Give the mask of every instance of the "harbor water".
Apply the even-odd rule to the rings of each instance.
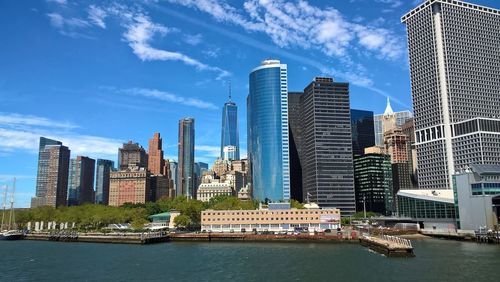
[[[331,243],[289,243],[207,242],[175,242],[146,245],[75,243],[35,241],[0,241],[0,281],[260,281],[444,281],[500,281],[500,245],[492,245],[432,239],[412,240],[416,257],[412,258],[387,258],[357,244]]]

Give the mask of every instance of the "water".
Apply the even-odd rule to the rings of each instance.
[[[500,281],[500,245],[481,245],[474,243],[427,239],[413,242],[416,258],[388,258],[356,244],[298,243],[238,243],[232,242],[210,243],[167,243],[143,246],[134,245],[46,242],[36,241],[0,241],[0,281],[262,281],[450,281]]]

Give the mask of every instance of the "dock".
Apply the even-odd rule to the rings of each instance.
[[[48,232],[30,233],[25,235],[24,240],[56,241],[63,242],[76,242],[99,243],[108,243],[131,244],[148,244],[166,242],[170,240],[168,233],[163,231],[155,232],[129,233],[81,233],[74,231],[63,230],[63,231]]]
[[[410,240],[397,237],[395,236],[383,235],[378,237],[370,236],[362,236],[359,240],[362,245],[390,257],[414,257],[413,247]]]
[[[357,235],[349,234],[352,236],[346,236],[342,234],[288,234],[264,234],[242,233],[170,233],[169,235],[171,241],[206,241],[210,242],[215,241],[235,241],[258,242],[346,242],[357,243]]]

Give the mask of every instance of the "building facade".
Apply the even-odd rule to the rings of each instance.
[[[162,146],[162,138],[160,137],[160,133],[156,132],[153,136],[149,141],[148,152],[148,168],[152,174],[157,175],[164,173],[164,162]]]
[[[137,166],[144,168],[147,168],[148,164],[148,159],[147,154],[143,147],[136,143],[130,142],[123,144],[122,148],[119,148],[118,159],[118,163],[119,170],[127,170],[130,165]]]
[[[237,148],[236,146],[228,145],[229,146],[224,146],[223,151],[223,157],[221,157],[225,160],[231,161],[239,159],[239,157],[237,157]]]
[[[110,160],[101,159],[97,159],[96,165],[95,188],[95,203],[98,204],[109,205],[109,195],[110,175],[111,171],[114,171],[114,162]]]
[[[288,131],[288,103],[287,66],[276,60],[264,60],[260,66],[252,70],[249,79],[249,94],[247,100],[248,158],[249,156],[253,198],[262,201],[269,200],[273,201],[290,200],[289,140]]]
[[[87,157],[81,156],[77,156],[76,158],[70,160],[69,172],[68,191],[68,200],[67,202],[68,206],[81,205],[87,203],[94,203],[94,182],[95,164],[95,160]]]
[[[301,107],[302,131],[301,156],[303,185],[304,193],[307,199],[316,203],[322,207],[332,207],[339,208],[345,216],[355,212],[354,170],[353,163],[349,91],[348,83],[333,82],[333,78],[322,78],[318,77],[305,88]]]
[[[234,160],[240,159],[239,140],[238,122],[237,115],[237,108],[236,104],[232,101],[230,95],[229,101],[224,104],[222,116],[221,142],[221,158],[225,158],[224,149],[227,146],[234,146],[235,151],[234,154]]]
[[[39,151],[38,168],[36,188],[36,196],[31,199],[31,207],[46,206],[58,207],[67,205],[67,197],[68,177],[70,153],[68,147],[63,146],[62,142],[42,137],[40,138]]]
[[[391,215],[395,212],[393,186],[393,182],[390,156],[383,154],[368,154],[360,156],[355,156],[354,161],[355,180],[356,200],[356,211],[363,211],[366,207],[366,210],[384,215]]]
[[[178,154],[178,167],[177,188],[176,195],[183,195],[191,198],[195,198],[195,183],[196,181],[194,171],[194,159],[195,137],[195,122],[194,118],[187,117],[179,121],[179,131]]]
[[[213,182],[209,183],[203,183],[199,185],[197,192],[197,197],[196,199],[203,202],[208,202],[214,197],[223,195],[228,196],[232,196],[234,195],[234,191],[230,184],[225,182],[219,183],[221,182]]]
[[[406,111],[394,112],[390,104],[389,98],[387,98],[387,105],[384,113],[380,114],[374,115],[375,144],[377,146],[384,147],[384,133],[389,130],[397,126],[400,126],[413,117],[413,115],[410,111]]]
[[[414,113],[419,187],[423,189],[450,189],[452,185],[452,175],[456,172],[464,170],[472,163],[493,164],[500,164],[500,120],[499,115],[500,101],[499,97],[500,81],[497,76],[500,71],[500,26],[500,10],[455,0],[430,0],[423,3],[402,17],[402,22],[406,24],[408,41],[411,83]]]
[[[351,121],[352,139],[353,155],[363,155],[365,148],[375,146],[375,138],[374,119],[374,115],[372,111],[368,111],[362,110],[351,109]]]
[[[302,178],[301,151],[302,128],[301,111],[301,99],[303,95],[303,92],[288,92],[288,104],[289,126],[289,139],[290,161],[290,188],[291,198],[303,203],[305,198],[302,183]]]
[[[150,177],[150,172],[146,169],[131,165],[126,170],[114,171],[110,173],[109,206],[120,206],[126,203],[145,203],[151,200]]]
[[[327,229],[334,230],[341,227],[340,220],[340,209],[291,209],[289,208],[275,209],[248,210],[208,210],[202,211],[201,220],[202,230],[216,232],[253,232],[293,232],[298,228],[312,232],[317,231],[323,231]]]
[[[468,230],[478,230],[482,228],[493,231],[500,221],[500,165],[472,164],[468,171],[453,175],[453,187],[456,213],[457,225],[459,229]]]

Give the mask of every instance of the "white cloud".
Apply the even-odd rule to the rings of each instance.
[[[193,35],[189,35],[185,34],[183,39],[184,41],[185,42],[190,45],[195,46],[201,43],[202,41],[203,36],[200,34]]]
[[[88,17],[91,22],[97,26],[98,26],[104,29],[106,28],[106,24],[105,24],[104,20],[107,16],[107,13],[101,8],[94,5],[90,5],[88,9]]]
[[[56,3],[62,5],[63,5],[67,4],[67,0],[45,0],[50,3],[51,2]]]
[[[187,98],[176,95],[168,92],[155,89],[137,88],[132,88],[128,89],[115,89],[115,92],[122,93],[130,95],[139,96],[155,99],[167,102],[180,104],[182,105],[194,107],[201,109],[218,109],[218,107],[212,103],[198,99],[194,98]]]
[[[376,2],[380,3],[387,4],[392,8],[396,8],[404,4],[403,3],[401,0],[376,0]]]
[[[358,23],[349,21],[337,10],[331,7],[321,8],[310,5],[307,1],[301,0],[294,3],[282,1],[254,0],[247,0],[244,5],[247,16],[240,14],[238,10],[223,1],[211,0],[167,0],[170,2],[197,9],[211,15],[218,21],[236,24],[249,31],[255,31],[262,32],[268,35],[274,43],[281,47],[300,47],[306,49],[318,49],[328,55],[348,59],[348,49],[360,47],[370,52],[377,54],[379,58],[392,59],[397,59],[401,57],[404,51],[404,41],[389,30],[380,28],[375,29]],[[389,3],[393,6],[398,6],[400,1],[394,0],[380,0]],[[378,41],[374,45],[374,38]]]
[[[62,141],[64,145],[69,147],[73,154],[96,156],[116,156],[118,148],[121,144],[121,141],[114,139],[88,135],[84,135],[71,131],[79,126],[69,123],[54,121],[43,117],[25,116],[13,113],[8,113],[0,116],[0,150],[5,151],[23,150],[35,153],[38,149],[39,144],[39,139],[41,136]]]
[[[218,146],[200,145],[195,145],[195,151],[204,152],[205,152],[204,156],[206,157],[210,157],[215,158],[220,157],[220,147]]]
[[[66,18],[58,13],[50,13],[46,14],[49,18],[50,24],[56,29],[57,29],[60,34],[71,37],[76,38],[82,37],[83,38],[92,39],[92,37],[81,32],[90,26],[91,26],[89,22],[85,20],[78,18],[72,17],[74,18]]]

